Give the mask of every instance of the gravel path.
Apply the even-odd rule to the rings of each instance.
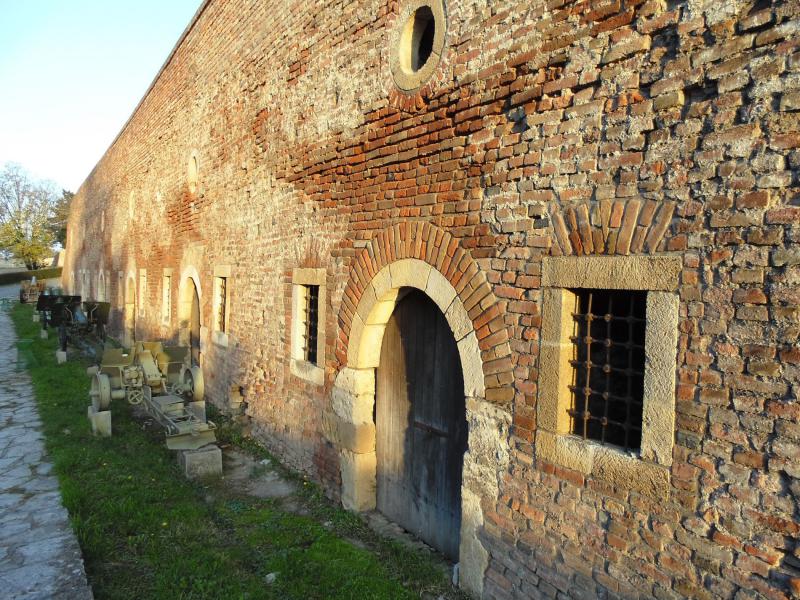
[[[57,481],[44,448],[41,426],[28,374],[18,362],[15,333],[9,315],[0,309],[0,596],[4,599],[62,599],[77,600],[92,599],[92,594],[86,580],[80,549],[62,503]]]

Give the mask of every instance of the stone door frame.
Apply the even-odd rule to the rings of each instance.
[[[475,323],[487,314],[497,301],[479,268],[448,234],[429,224],[414,223],[395,227],[377,236],[358,261],[366,266],[354,270],[345,293],[346,300],[340,315],[340,326],[346,335],[343,367],[338,373],[332,391],[332,405],[324,414],[326,436],[339,450],[343,505],[353,511],[368,511],[376,508],[376,433],[373,415],[376,374],[385,327],[405,288],[416,288],[431,298],[444,315],[457,343],[463,376],[468,434],[468,448],[464,455],[461,495],[462,515],[459,555],[459,585],[474,594],[481,596],[489,555],[477,537],[483,525],[482,497],[496,501],[499,495],[499,481],[508,464],[510,415],[510,405],[501,406],[487,399],[487,383],[493,384],[494,394],[511,383],[502,374],[510,353],[508,338],[501,335],[488,342],[489,334],[484,332],[482,343]],[[375,273],[370,277],[361,277],[366,271]],[[355,308],[348,316],[348,304]]]
[[[194,289],[198,298],[198,315],[200,322],[200,328],[199,332],[200,340],[200,352],[202,357],[203,345],[202,291],[199,273],[195,266],[187,266],[181,271],[178,293],[177,314],[178,332],[179,344],[189,346],[190,344],[190,339],[192,303],[193,299],[192,288],[189,284],[190,282],[194,284]]]

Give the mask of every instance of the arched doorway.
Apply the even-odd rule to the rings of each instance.
[[[201,331],[200,297],[198,289],[193,277],[186,277],[182,283],[179,294],[179,337],[180,343],[191,348],[193,364],[200,364],[200,353],[201,347],[200,343]]]
[[[376,377],[376,395],[375,414],[377,466],[377,508],[385,515],[457,562],[459,555],[461,516],[461,488],[464,453],[467,447],[467,427],[463,376],[456,341],[444,315],[431,298],[421,291],[411,288],[402,288],[400,299],[386,325]]]
[[[128,280],[125,295],[124,321],[123,336],[123,346],[130,348],[133,346],[135,340],[136,300],[136,294],[135,279],[131,276]]]
[[[337,375],[331,394],[331,413],[326,414],[326,437],[340,450],[340,465],[342,504],[352,511],[367,511],[377,508],[378,472],[376,418],[376,391],[385,331],[399,303],[414,288],[434,302],[445,319],[456,343],[463,380],[463,391],[469,434],[469,447],[463,455],[462,482],[460,488],[461,507],[460,546],[458,550],[459,585],[478,597],[482,597],[484,577],[490,557],[479,537],[484,525],[482,504],[486,499],[493,504],[499,497],[499,483],[508,463],[511,413],[496,401],[487,401],[483,356],[474,324],[461,296],[477,295],[485,285],[479,267],[467,267],[467,272],[474,271],[473,281],[460,295],[449,280],[431,263],[417,258],[403,258],[378,267],[364,290],[358,290],[361,283],[353,276],[346,292],[347,297],[359,298],[355,312],[350,318],[344,308],[340,322],[351,320],[347,342],[346,365]],[[401,254],[403,249],[387,250],[374,241],[371,256],[381,257]],[[504,342],[493,349],[493,355],[498,362],[511,353],[508,343]],[[493,364],[490,379],[505,380],[511,373]],[[390,236],[377,236],[385,244],[402,237],[402,230],[395,230]],[[496,301],[490,291],[479,304],[489,310]]]

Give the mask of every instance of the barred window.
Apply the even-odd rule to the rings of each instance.
[[[326,272],[324,268],[294,268],[292,274],[291,358],[290,367],[292,374],[320,386],[324,383],[324,368],[320,365],[324,364],[326,300]]]
[[[226,315],[227,293],[227,277],[216,277],[216,290],[217,296],[215,322],[216,322],[216,331],[223,333],[225,333],[227,328]]]
[[[165,324],[169,324],[171,319],[171,279],[172,281],[171,271],[167,271],[163,276],[162,287],[162,322]]]
[[[304,356],[306,361],[316,364],[318,355],[317,349],[318,341],[318,331],[319,321],[318,317],[319,305],[319,285],[305,285],[304,319],[305,323],[304,344]]]
[[[646,313],[647,291],[580,289],[572,290],[576,297],[576,312],[571,313],[574,322],[572,338],[573,357],[570,363],[573,367],[570,415],[572,433],[601,443],[620,447],[627,451],[638,451],[641,444],[644,386]]]

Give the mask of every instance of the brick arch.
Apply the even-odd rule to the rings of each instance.
[[[660,250],[676,207],[676,202],[658,202],[651,200],[630,199],[626,200],[603,200],[574,204],[564,207],[554,204],[549,206],[553,233],[553,243],[550,249],[552,255],[622,255],[648,253],[653,254]]]
[[[460,331],[475,333],[482,363],[484,398],[492,400],[511,401],[512,364],[508,333],[503,318],[503,310],[485,276],[469,253],[461,247],[457,238],[432,224],[420,222],[405,222],[380,231],[358,254],[352,264],[339,315],[339,339],[337,343],[337,356],[343,364],[353,365],[358,362],[356,346],[351,338],[360,337],[374,302],[362,302],[365,291],[373,289],[373,281],[380,272],[393,263],[406,259],[416,259],[429,265],[452,287],[459,302],[454,304],[464,309],[458,313],[464,322],[453,330],[458,340]],[[446,314],[451,325],[456,316]]]
[[[404,289],[411,287],[422,290],[440,307],[456,339],[463,373],[469,443],[464,456],[461,496],[462,514],[459,557],[460,569],[459,585],[481,597],[484,576],[488,563],[488,551],[484,548],[479,535],[484,523],[481,501],[485,498],[491,505],[499,498],[499,485],[510,451],[508,439],[511,417],[507,404],[513,397],[511,355],[503,308],[476,262],[449,233],[428,223],[406,222],[381,231],[358,254],[352,264],[339,315],[338,359],[345,366],[339,371],[331,392],[331,405],[324,414],[326,437],[339,452],[342,502],[346,508],[360,512],[376,508],[376,432],[373,414],[375,402],[375,374],[385,325]]]

